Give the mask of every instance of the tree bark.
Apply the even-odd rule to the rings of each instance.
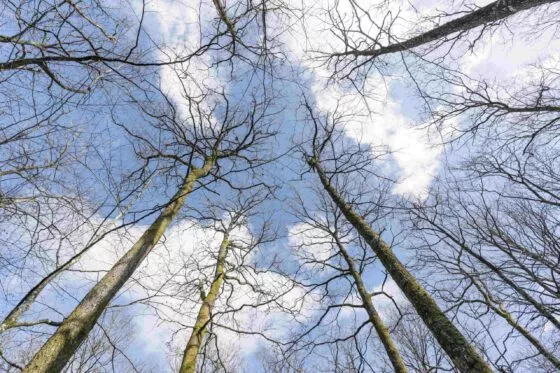
[[[364,309],[365,309],[383,345],[396,373],[408,373],[408,370],[386,326],[373,304],[371,295],[367,290],[364,284],[360,273],[356,270],[353,258],[348,253],[343,245],[340,241],[337,235],[333,235],[334,238],[339,251],[345,260],[356,285],[358,292],[362,300]]]
[[[429,294],[393,253],[391,249],[373,229],[351,207],[331,184],[317,160],[313,158],[308,162],[317,172],[323,186],[333,201],[377,256],[389,274],[413,306],[426,325],[458,369],[463,373],[490,373],[492,370],[469,342],[446,316]]]
[[[202,303],[200,307],[194,327],[185,349],[180,371],[180,373],[194,373],[196,368],[197,358],[201,346],[207,331],[207,326],[210,320],[215,302],[219,294],[225,274],[225,262],[230,243],[228,231],[226,232],[220,246],[215,272],[214,278],[209,291],[205,296],[201,288]]]
[[[157,218],[132,247],[90,291],[81,302],[64,321],[58,329],[40,349],[22,372],[29,373],[51,373],[60,372],[80,345],[85,339],[107,305],[157,243],[167,228],[176,216],[183,205],[187,196],[192,190],[198,179],[208,175],[215,163],[215,157],[208,157],[201,168],[193,168],[185,178],[180,188]]]

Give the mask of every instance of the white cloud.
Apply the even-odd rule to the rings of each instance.
[[[165,360],[166,356],[177,354],[176,359],[180,359],[190,333],[190,329],[185,329],[175,335],[180,326],[193,325],[200,306],[198,285],[201,278],[209,279],[213,278],[215,257],[223,236],[213,229],[203,227],[194,221],[182,220],[168,229],[162,242],[156,246],[133,276],[135,280],[128,283],[124,298],[119,298],[115,303],[124,304],[151,296],[150,307],[139,305],[134,306],[134,321],[137,328],[137,338],[143,349]],[[219,298],[215,307],[216,312],[238,307],[242,311],[234,313],[235,324],[230,315],[218,316],[217,321],[225,325],[236,325],[240,330],[269,333],[272,337],[280,339],[289,333],[288,323],[292,320],[291,316],[285,314],[273,304],[256,309],[246,306],[257,304],[284,294],[278,301],[288,308],[301,308],[303,292],[300,288],[292,287],[292,283],[284,276],[270,272],[255,274],[249,270],[242,279],[249,281],[252,285],[235,284],[234,290],[227,299]],[[98,245],[82,262],[81,268],[87,270],[108,269],[131,244],[147,227],[137,226],[128,232],[126,241],[119,237],[109,237]],[[219,343],[243,347],[241,357],[247,357],[258,349],[262,340],[257,335],[241,335],[229,330],[217,328]],[[251,238],[248,229],[237,229],[229,236],[233,240],[248,242]],[[232,264],[236,263],[235,254],[232,250],[227,260]],[[253,287],[259,288],[261,293],[253,293]],[[251,256],[244,258],[250,262]],[[299,316],[304,317],[305,310]]]
[[[314,227],[309,224],[303,222],[291,226],[288,234],[290,246],[294,248],[294,253],[299,260],[300,264],[308,268],[322,267],[319,263],[326,262],[335,252],[331,243],[328,234],[318,228]],[[328,272],[328,267],[324,269]]]
[[[340,112],[354,115],[353,119],[346,123],[345,129],[348,136],[364,144],[385,145],[394,153],[393,160],[400,172],[400,177],[394,191],[399,194],[421,197],[425,194],[430,183],[436,172],[439,163],[438,159],[441,149],[435,147],[423,131],[414,129],[412,121],[403,113],[402,106],[408,104],[394,99],[391,93],[392,78],[381,76],[372,72],[365,81],[369,91],[367,98],[357,94],[353,87],[344,87],[334,84],[328,80],[332,73],[326,65],[316,61],[314,51],[343,50],[340,40],[333,36],[330,30],[325,28],[328,17],[324,9],[333,8],[334,1],[325,0],[311,4],[306,12],[305,27],[286,35],[286,44],[290,52],[301,65],[313,71],[314,82],[311,88],[316,100],[318,109],[327,114],[337,106]],[[414,10],[405,3],[389,2],[390,10],[386,7],[371,10],[374,18],[376,14],[380,14],[382,19],[385,12],[391,10],[395,14],[400,11],[400,18],[391,28],[395,34],[407,32],[411,24],[403,20],[417,17]],[[338,8],[343,17],[349,17],[352,11],[348,2],[338,2]],[[364,25],[364,29],[375,28],[371,25]],[[423,12],[428,13],[430,9],[423,8]]]
[[[198,0],[193,1],[179,0],[160,0],[149,3],[147,11],[155,16],[156,24],[151,26],[155,29],[149,31],[154,38],[160,49],[159,58],[163,60],[191,55],[201,47],[203,40],[203,35],[211,24],[215,16],[215,9],[210,1]],[[216,73],[214,69],[210,69],[210,56],[208,52],[198,56],[194,56],[187,62],[181,64],[162,66],[160,70],[160,74],[162,89],[173,101],[180,113],[186,113],[188,109],[187,104],[183,98],[185,94],[195,97],[207,93],[208,88],[215,89],[223,87],[224,83]],[[205,101],[201,104],[210,106],[212,104]]]

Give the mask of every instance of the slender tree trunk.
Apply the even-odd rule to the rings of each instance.
[[[0,334],[9,329],[13,328],[17,326],[19,318],[28,310],[40,293],[52,279],[54,279],[55,276],[52,271],[48,276],[44,278],[27,293],[20,301],[10,312],[4,319],[0,325]]]
[[[526,301],[534,307],[537,311],[557,328],[560,329],[560,322],[545,306],[507,276],[501,269],[486,258],[473,250],[470,247],[459,240],[452,234],[444,228],[429,220],[426,221],[441,233],[442,233],[458,246],[485,266],[495,274],[515,291]]]
[[[86,337],[107,305],[157,243],[166,229],[176,216],[183,205],[187,196],[192,190],[197,180],[209,174],[216,160],[212,157],[206,159],[204,165],[200,168],[193,168],[183,182],[177,193],[173,197],[157,218],[133,246],[90,291],[81,302],[65,320],[58,329],[40,349],[23,371],[37,373],[47,372],[51,373],[60,372],[73,354]]]
[[[318,162],[313,157],[309,162],[319,175],[321,183],[332,199],[348,220],[375,253],[387,271],[413,306],[419,315],[459,370],[464,373],[490,373],[492,370],[469,342],[446,316],[429,294],[393,253],[390,247],[381,239],[380,235],[369,226],[360,215],[358,215],[331,184]]]
[[[203,290],[201,289],[202,304],[201,304],[194,327],[185,349],[180,371],[180,373],[194,373],[196,366],[198,354],[204,338],[207,333],[207,326],[210,320],[215,302],[219,294],[225,274],[225,262],[230,243],[228,231],[226,232],[220,246],[215,272],[214,278],[209,291],[207,295],[203,294]]]
[[[77,262],[79,258],[85,254],[90,249],[104,238],[106,234],[110,232],[112,226],[123,216],[132,204],[132,203],[122,211],[114,219],[112,224],[100,232],[96,233],[92,239],[87,243],[85,247],[61,265],[56,268],[43,278],[32,288],[28,291],[20,301],[9,313],[0,324],[0,334],[9,329],[22,325],[19,321],[20,317],[30,308],[40,294],[49,283],[54,280],[57,276]]]
[[[348,55],[376,57],[397,52],[401,52],[441,39],[458,32],[464,32],[483,25],[494,23],[522,11],[545,4],[557,2],[559,0],[498,0],[487,5],[462,17],[457,18],[426,32],[401,42],[397,42],[377,49],[355,50],[346,51],[332,54],[336,56]]]
[[[501,304],[496,307],[496,302],[485,288],[487,288],[482,284],[478,283],[470,274],[466,274],[484,298],[485,302],[488,306],[491,309],[498,315],[504,319],[508,324],[523,336],[552,364],[560,371],[560,360],[549,351],[526,329],[517,322],[509,311]]]
[[[388,329],[374,306],[371,295],[367,290],[363,282],[361,275],[356,269],[353,258],[348,253],[343,245],[340,241],[338,236],[334,234],[334,238],[339,251],[345,260],[356,285],[358,292],[362,300],[365,309],[384,347],[396,373],[408,373],[408,370],[390,334]]]

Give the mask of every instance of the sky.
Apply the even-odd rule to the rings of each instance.
[[[291,98],[303,94],[312,98],[320,112],[327,113],[338,105],[342,112],[351,110],[360,113],[345,126],[346,135],[351,139],[367,144],[387,146],[394,154],[384,167],[399,179],[392,192],[405,197],[423,198],[439,168],[443,149],[439,144],[439,137],[419,128],[422,123],[421,103],[415,93],[410,81],[398,66],[389,77],[374,72],[367,77],[367,85],[373,93],[374,99],[365,99],[356,94],[353,87],[336,85],[328,81],[331,74],[328,67],[313,60],[313,51],[322,50],[325,45],[337,49],[337,43],[322,22],[326,21],[323,11],[331,1],[317,1],[310,8],[305,31],[296,22],[290,33],[282,34],[282,41],[286,46],[290,66],[286,71],[291,75],[295,70],[304,79],[296,86],[287,82],[281,82],[282,100],[286,104],[284,130],[293,123],[289,131],[298,131],[297,114],[300,100]],[[463,67],[467,74],[492,81],[507,82],[513,79],[522,78],[527,65],[554,57],[551,51],[558,50],[560,41],[553,39],[553,30],[548,30],[535,44],[534,40],[511,38],[504,29],[499,29],[493,37],[483,39],[473,51],[456,56],[456,64]],[[197,33],[188,27],[196,27],[197,9],[190,1],[188,6],[180,1],[167,2],[163,1],[150,4],[158,21],[160,33],[168,45],[196,44]],[[426,15],[441,7],[441,2],[425,1],[414,1],[415,10],[404,2],[391,2],[395,11],[400,8],[402,19],[409,20],[418,19],[416,12]],[[289,216],[280,219],[287,224],[287,239],[280,242],[277,246],[293,246],[299,239],[295,235],[301,225],[291,223]],[[405,33],[411,29],[415,30],[422,29],[426,25],[416,25],[412,22],[403,22],[395,27],[394,33]],[[259,341],[248,342],[243,338],[243,354],[249,357],[257,351]],[[175,96],[172,74],[167,75],[169,69],[163,68],[164,86]],[[371,287],[379,287],[382,279],[375,269],[367,279]],[[207,22],[212,11],[205,3],[202,8],[202,21]],[[147,344],[150,351],[157,351],[164,337]],[[150,334],[159,327],[151,329],[144,324],[143,332]],[[400,294],[391,281],[389,287],[396,296]],[[387,59],[397,66],[399,57]],[[278,148],[285,148],[288,144],[280,143]],[[302,43],[305,32],[308,43]],[[276,212],[276,217],[285,212]],[[315,251],[315,255],[326,255]],[[301,6],[296,0],[293,5]],[[476,2],[481,6],[485,2]]]
[[[279,113],[273,117],[279,134],[269,150],[271,154],[287,154],[264,168],[262,178],[279,184],[278,199],[266,202],[262,210],[273,217],[280,239],[263,248],[264,253],[255,253],[254,262],[277,255],[286,260],[288,266],[295,265],[294,258],[289,258],[292,249],[303,242],[302,225],[285,206],[287,201],[293,200],[295,189],[311,202],[314,198],[306,187],[317,183],[316,175],[302,172],[302,156],[292,149],[293,142],[310,135],[303,122],[302,97],[309,97],[318,113],[328,114],[336,107],[342,112],[357,113],[345,123],[344,132],[347,139],[361,143],[387,147],[392,154],[378,166],[397,181],[391,191],[397,197],[423,200],[445,161],[458,157],[440,145],[440,134],[426,130],[422,102],[416,94],[415,87],[400,62],[402,56],[389,56],[382,73],[374,70],[365,79],[365,89],[372,95],[367,98],[356,94],[355,88],[347,84],[335,85],[330,79],[333,68],[317,60],[317,51],[336,50],[341,45],[325,25],[328,21],[324,9],[332,6],[333,0],[322,0],[307,5],[305,24],[286,15],[272,21],[272,32],[279,32],[283,22],[291,25],[290,32],[278,33],[285,56],[281,65],[275,67],[275,78],[265,81],[279,93],[275,105]],[[530,64],[559,60],[560,40],[554,38],[554,29],[546,29],[538,39],[512,37],[506,28],[498,28],[492,36],[481,39],[471,51],[460,45],[454,52],[453,61],[468,75],[502,84],[505,90],[515,81],[530,76]],[[122,294],[112,304],[125,304],[144,297],[172,276],[196,283],[199,275],[192,273],[181,273],[184,262],[204,264],[221,237],[185,213],[182,219],[167,230],[164,243],[154,250]],[[177,325],[193,323],[197,302],[161,294],[157,297],[160,308],[137,304],[124,309],[132,324],[133,340],[127,348],[130,356],[151,364],[157,372],[171,371],[169,353],[181,351],[189,334],[183,329],[176,333]],[[210,28],[215,16],[212,2],[204,0],[189,1],[154,0],[149,2],[145,22],[146,32],[161,49],[151,53],[163,58],[166,51],[188,52],[200,45],[199,29]],[[98,278],[97,270],[108,269],[148,226],[149,218],[120,234],[108,236],[82,259],[79,267],[82,272],[65,274],[58,282],[57,289],[44,294],[40,305],[30,315],[44,313],[55,303],[58,311],[68,312]],[[188,63],[189,77],[180,84],[176,72],[170,67],[159,68],[160,85],[177,106],[180,116],[187,110],[180,90],[202,93],[197,81],[214,88],[224,88],[235,101],[248,102],[246,92],[258,92],[263,77],[250,75],[250,67],[239,64],[233,73],[237,79],[233,82],[227,80],[232,71],[208,69],[212,56],[206,54]],[[390,2],[391,12],[400,11],[400,21],[394,25],[394,33],[403,35],[427,28],[430,24],[414,22],[422,16],[432,14],[442,6],[440,2],[428,0]],[[277,309],[266,313],[247,310],[237,316],[240,327],[249,330],[264,330],[279,339],[290,336],[290,320]],[[266,341],[255,335],[241,336],[223,329],[218,331],[221,343],[239,352],[250,372],[259,372],[257,358]],[[111,144],[102,151],[114,153],[115,168],[133,169],[138,165],[130,157],[131,148],[123,134],[108,123],[97,128],[99,146],[106,141]],[[133,206],[139,213],[144,205],[164,202],[172,189],[156,188],[166,175],[156,175],[153,185]],[[321,307],[312,300],[301,302],[302,290],[295,289],[286,294],[282,301],[300,307],[300,317],[318,315]],[[364,275],[370,289],[379,289],[384,278],[377,266]],[[272,286],[276,292],[285,288],[281,275],[268,274],[259,279],[263,286]],[[254,296],[248,287],[240,287],[235,293],[235,303],[242,304],[254,301]],[[199,206],[212,194],[201,190],[188,199],[187,206]],[[2,285],[20,289],[15,297],[26,287],[15,277],[5,279]],[[118,114],[119,120],[132,123],[139,118],[126,108]],[[378,303],[383,316],[389,318],[392,309],[387,299]],[[258,222],[251,222],[248,228],[236,233],[242,239],[247,239]],[[385,288],[395,296],[403,298],[390,280]],[[72,297],[60,298],[59,289],[71,288]],[[226,199],[229,193],[223,184],[214,189]],[[397,254],[405,261],[409,255],[403,248],[395,247]],[[510,22],[523,25],[527,15],[519,15]],[[350,10],[345,2],[340,3],[341,14],[349,14]],[[300,8],[303,2],[291,0],[287,3]],[[458,7],[461,2],[450,2],[446,8]],[[347,314],[349,329],[355,315]],[[108,118],[105,113],[94,113],[96,118]],[[312,255],[325,256],[325,252],[314,250]],[[141,3],[132,3],[138,10]],[[90,149],[93,159],[96,149]],[[480,6],[488,2],[475,2]],[[0,311],[7,309],[0,304]],[[387,11],[384,7],[379,15]]]

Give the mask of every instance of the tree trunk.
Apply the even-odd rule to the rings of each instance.
[[[207,296],[203,294],[201,288],[202,303],[200,307],[196,321],[194,325],[193,330],[186,346],[180,370],[180,373],[194,373],[196,366],[198,354],[204,338],[207,332],[207,326],[210,320],[213,308],[221,288],[225,274],[225,261],[230,244],[228,231],[226,232],[220,246],[215,272],[214,278]]]
[[[353,258],[348,253],[340,241],[337,235],[334,236],[335,241],[339,250],[346,262],[356,285],[358,292],[363,302],[363,306],[368,314],[369,318],[385,348],[387,354],[396,373],[408,373],[408,370],[387,328],[373,304],[371,295],[367,290],[364,284],[360,273],[356,270]]]
[[[40,349],[23,371],[37,373],[47,372],[51,373],[60,372],[79,346],[83,342],[101,314],[107,305],[157,243],[166,229],[181,209],[187,196],[192,190],[197,180],[207,175],[211,170],[216,160],[212,157],[206,159],[204,165],[200,168],[193,168],[185,178],[182,185],[158,217],[132,247],[90,291],[82,301],[65,320],[58,329]]]
[[[21,325],[19,321],[20,317],[29,309],[41,293],[46,287],[52,281],[60,274],[64,271],[69,268],[81,258],[90,249],[99,242],[111,231],[110,226],[102,231],[95,234],[87,245],[64,263],[52,271],[44,277],[32,288],[28,291],[20,301],[9,313],[0,324],[0,334],[7,330]],[[131,205],[129,205],[126,209],[118,214],[114,219],[112,225],[122,217]]]
[[[468,341],[446,316],[429,294],[393,253],[391,249],[371,227],[347,203],[331,184],[318,162],[313,158],[308,162],[317,172],[323,186],[340,210],[374,252],[392,278],[413,306],[419,315],[459,370],[464,373],[491,373],[491,369]]]
[[[480,283],[469,274],[465,274],[471,281],[482,295],[487,306],[491,309],[498,315],[504,319],[508,324],[526,338],[535,348],[538,351],[552,364],[560,371],[560,360],[557,358],[549,351],[526,329],[516,321],[511,313],[500,303],[496,307],[496,300],[492,298],[488,291],[486,291],[486,286]]]
[[[519,286],[502,271],[499,267],[495,265],[481,254],[479,254],[473,250],[467,245],[459,240],[452,234],[444,228],[429,220],[426,221],[441,233],[442,233],[461,248],[484,265],[521,296],[526,301],[530,304],[544,317],[553,325],[560,330],[560,321],[540,302],[532,296],[520,286]]]
[[[557,2],[559,0],[498,0],[487,5],[462,17],[457,18],[426,32],[401,42],[397,42],[377,49],[353,50],[344,52],[334,53],[333,56],[342,56],[347,55],[377,57],[382,55],[405,51],[446,37],[454,33],[461,32],[465,32],[474,28],[496,22],[522,11],[545,4]]]

